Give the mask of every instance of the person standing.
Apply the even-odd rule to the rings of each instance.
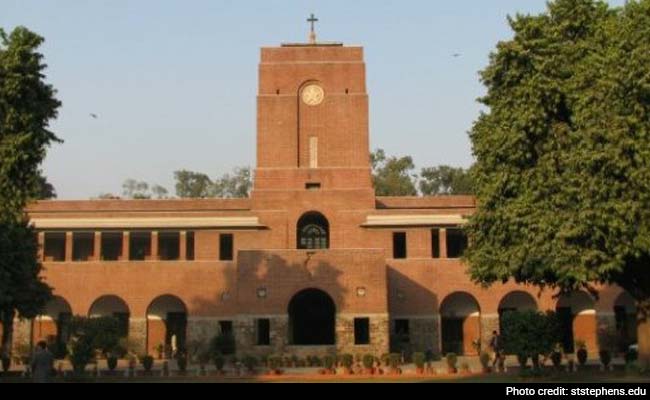
[[[54,357],[51,352],[47,349],[47,345],[45,341],[39,341],[31,364],[33,380],[36,383],[47,383],[49,380],[52,373],[54,361]]]

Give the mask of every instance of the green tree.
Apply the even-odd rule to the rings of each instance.
[[[39,173],[39,175],[36,188],[35,187],[36,192],[33,194],[33,198],[37,200],[47,200],[56,199],[57,197],[56,191],[53,185],[48,181],[46,177]]]
[[[213,182],[212,196],[220,198],[244,198],[248,197],[252,186],[251,171],[250,167],[240,167],[234,169],[232,174],[227,173]]]
[[[210,178],[206,174],[184,170],[174,171],[174,174],[176,195],[181,198],[206,198],[211,197],[211,192],[213,184]]]
[[[378,149],[371,154],[371,162],[373,177],[373,183],[375,190],[377,196],[414,196],[418,194],[414,182],[417,176],[412,173],[415,168],[412,158],[409,156],[398,158],[394,156],[387,157],[383,149]]]
[[[422,169],[420,175],[419,188],[422,195],[468,195],[473,194],[472,182],[469,170],[462,168],[443,165],[436,167]]]
[[[640,362],[650,365],[650,185],[650,0],[630,1],[623,8],[611,9],[606,3],[590,0],[557,0],[549,3],[547,12],[534,16],[519,15],[509,20],[515,38],[499,43],[481,77],[488,90],[482,102],[489,110],[479,116],[470,133],[476,162],[473,171],[478,208],[467,227],[471,245],[466,255],[472,279],[487,284],[506,280],[556,287],[566,291],[602,283],[617,284],[629,292],[637,302]]]
[[[39,314],[52,295],[52,288],[43,281],[40,275],[42,264],[37,260],[38,246],[35,232],[28,220],[0,222],[0,321],[2,325],[2,339],[0,343],[0,356],[8,357],[11,352],[13,333],[13,325],[15,317],[26,318],[34,318]]]
[[[143,181],[138,181],[134,179],[128,179],[122,184],[123,194],[126,198],[133,199],[151,199],[151,195],[149,191],[149,184]]]
[[[51,289],[39,276],[42,267],[37,258],[37,244],[35,233],[24,216],[24,208],[29,201],[38,196],[42,177],[39,168],[50,145],[62,141],[48,128],[50,120],[54,119],[61,104],[55,97],[56,92],[53,87],[45,82],[43,55],[36,51],[43,42],[43,38],[23,27],[17,27],[9,34],[0,28],[0,318],[2,322],[2,336],[0,352],[3,357],[9,356],[11,349],[14,317],[31,318],[39,313],[51,296]]]
[[[560,326],[556,315],[551,312],[545,314],[540,312],[532,311],[513,311],[504,313],[501,317],[501,334],[500,341],[506,354],[513,354],[522,357],[522,359],[531,358],[535,367],[539,368],[539,355],[549,355],[555,348],[556,344],[560,342],[561,338],[560,331]]]

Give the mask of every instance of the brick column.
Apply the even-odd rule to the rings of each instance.
[[[122,254],[120,258],[121,261],[128,261],[129,259],[130,247],[130,232],[126,231],[123,232],[122,245]]]
[[[44,253],[45,237],[45,233],[41,231],[37,233],[38,251],[38,260],[43,261],[44,261]]]
[[[158,231],[153,231],[151,232],[150,249],[150,260],[154,260],[154,261],[159,259],[159,236]]]
[[[66,232],[65,235],[65,261],[67,262],[72,261],[73,255],[73,233],[71,232]]]
[[[439,230],[439,238],[440,254],[440,258],[444,259],[448,258],[447,252],[446,239],[447,230],[443,228]]]
[[[181,231],[179,237],[179,258],[182,262],[183,261],[187,259],[187,232],[185,231]]]
[[[101,232],[94,232],[93,253],[92,261],[100,261],[101,259],[101,250],[102,236]]]

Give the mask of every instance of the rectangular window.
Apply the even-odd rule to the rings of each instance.
[[[354,318],[354,327],[355,345],[366,345],[370,344],[370,333],[369,318]]]
[[[160,260],[165,261],[171,261],[178,260],[180,256],[180,232],[160,232],[158,236],[159,250],[159,254]]]
[[[186,234],[186,259],[192,262],[195,258],[195,243],[194,232],[189,230]]]
[[[147,258],[151,256],[151,232],[131,232],[129,236],[130,236],[130,249],[129,260],[134,261],[142,261],[147,260]]]
[[[63,232],[46,232],[44,235],[44,260],[47,261],[60,262],[65,261],[66,241],[66,234]]]
[[[438,229],[433,229],[431,233],[431,242],[432,258],[440,258],[440,230]]]
[[[306,183],[305,188],[309,191],[317,191],[321,189],[321,184],[319,183]]]
[[[270,345],[270,319],[259,319],[256,321],[257,341],[257,346],[266,346]]]
[[[219,321],[219,325],[221,334],[224,335],[232,335],[233,333],[233,321],[224,320],[223,321]]]
[[[468,242],[467,237],[462,229],[456,228],[446,229],[447,258],[460,258],[464,252],[467,247]]]
[[[93,257],[94,253],[94,233],[90,232],[73,232],[73,261],[88,261]]]
[[[106,261],[118,261],[122,257],[123,237],[123,232],[101,232],[101,260]]]
[[[220,234],[220,244],[219,259],[222,261],[229,261],[233,260],[233,234]]]
[[[393,232],[393,259],[406,259],[407,257],[406,236],[406,232]]]

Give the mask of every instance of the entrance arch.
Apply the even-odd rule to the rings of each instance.
[[[562,334],[562,345],[566,353],[572,353],[576,350],[575,345],[575,341],[581,341],[585,343],[588,352],[596,352],[598,348],[597,343],[597,326],[595,306],[595,301],[590,295],[583,291],[576,291],[560,295],[556,307],[556,309],[560,322]]]
[[[617,298],[614,305],[614,310],[616,322],[617,340],[617,349],[621,352],[625,352],[630,345],[637,342],[637,314],[636,303],[633,297],[628,292],[624,291]]]
[[[288,309],[289,319],[289,343],[293,345],[311,346],[314,345],[335,345],[335,327],[336,309],[335,304],[331,297],[324,291],[317,289],[306,289],[295,294],[289,303]]]
[[[88,314],[89,318],[113,317],[118,321],[120,329],[120,337],[128,337],[129,322],[130,314],[129,307],[123,299],[114,295],[104,295],[106,296],[99,297],[91,306]]]
[[[297,225],[297,249],[329,249],[329,223],[325,216],[318,212],[308,212],[299,219]]]
[[[499,305],[498,310],[500,327],[501,329],[501,321],[504,313],[515,311],[537,311],[538,309],[537,302],[531,294],[523,291],[512,291],[503,297]]]
[[[452,352],[461,355],[477,355],[477,350],[474,344],[480,340],[480,308],[478,303],[472,295],[464,292],[458,292],[448,295],[443,301],[440,307],[442,342],[442,348],[443,354]]]
[[[60,348],[65,355],[65,348],[70,335],[70,324],[72,317],[72,310],[70,305],[67,300],[60,296],[54,296],[46,305],[42,313],[33,320],[33,342],[45,341],[51,345],[55,345],[57,350]],[[59,354],[54,355],[59,357]]]
[[[150,304],[147,310],[147,350],[149,354],[158,355],[161,344],[165,356],[169,358],[173,356],[175,351],[185,349],[187,324],[187,309],[184,302],[179,298],[173,295],[162,295],[153,300]]]

